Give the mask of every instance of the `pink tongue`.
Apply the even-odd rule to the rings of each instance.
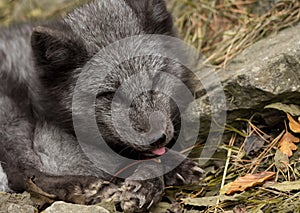
[[[165,154],[166,150],[166,149],[167,148],[163,147],[152,151],[153,154],[161,156],[161,155]]]

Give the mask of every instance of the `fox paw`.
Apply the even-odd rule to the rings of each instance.
[[[125,212],[147,212],[151,208],[153,204],[158,203],[162,196],[164,191],[164,184],[162,180],[158,178],[154,179],[146,180],[126,180],[122,188],[121,203],[121,207],[124,211]]]
[[[201,169],[198,164],[190,159],[186,158],[181,164],[171,171],[164,176],[165,178],[165,182],[166,186],[176,186],[192,184],[198,183],[201,179],[201,177],[204,172],[205,171]]]
[[[113,201],[116,203],[120,202],[120,197],[121,193],[119,188],[115,185],[106,181],[100,180],[98,180],[93,182],[86,186],[75,186],[75,188],[72,194],[71,195],[70,200],[75,203],[84,204],[95,204],[100,202],[104,200],[109,201]]]

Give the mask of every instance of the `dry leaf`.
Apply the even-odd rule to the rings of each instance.
[[[273,103],[264,107],[265,108],[271,108],[283,111],[284,112],[288,113],[294,116],[300,116],[300,106],[292,104],[289,105],[281,103]]]
[[[197,206],[201,207],[204,206],[215,206],[218,201],[225,202],[237,202],[244,199],[248,196],[243,193],[239,194],[236,194],[232,196],[223,195],[211,196],[202,197],[190,198],[192,197],[185,198],[181,198],[182,203],[186,205]]]
[[[269,180],[275,176],[275,173],[273,172],[261,172],[263,173],[253,174],[248,174],[243,177],[239,177],[238,179],[231,183],[229,188],[226,193],[227,194],[232,194],[236,192],[241,192],[248,188],[258,185],[262,184],[266,181]]]
[[[287,115],[289,122],[289,128],[295,133],[300,133],[300,123],[299,123],[293,119],[293,118],[288,112]]]
[[[275,161],[275,165],[278,169],[284,171],[282,172],[287,172],[288,170],[289,162],[289,158],[286,154],[282,153],[279,149],[277,149],[275,154],[274,161]]]
[[[253,134],[251,135],[247,137],[246,137],[245,141],[245,145],[244,149],[246,152],[247,157],[251,151],[257,152],[264,146],[265,142],[263,139],[255,134]]]
[[[285,154],[289,157],[291,157],[293,155],[292,151],[297,150],[297,146],[294,144],[300,142],[300,139],[292,135],[291,133],[287,132],[286,132],[279,142],[278,146],[281,152]]]
[[[295,190],[295,191],[299,191],[300,189],[300,180],[296,180],[298,181],[288,181],[279,183],[275,182],[266,182],[268,183],[264,184],[264,187],[269,188],[275,189],[279,191],[288,192]]]

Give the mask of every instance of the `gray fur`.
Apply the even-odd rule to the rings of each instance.
[[[164,186],[188,184],[198,180],[202,172],[196,164],[175,151],[170,151],[171,159],[165,159],[166,162],[183,161],[176,169],[162,177],[146,180],[150,170],[152,174],[164,169],[163,164],[144,163],[124,180],[113,177],[91,162],[82,150],[74,133],[72,118],[72,101],[74,88],[80,74],[86,69],[91,69],[96,76],[89,85],[83,84],[81,90],[98,93],[95,105],[97,124],[106,142],[115,150],[128,157],[145,159],[154,148],[167,146],[176,135],[176,126],[180,121],[169,97],[159,94],[145,92],[134,100],[129,114],[133,128],[156,142],[155,147],[140,138],[133,138],[134,144],[130,143],[131,135],[125,135],[123,139],[117,134],[112,123],[111,108],[112,95],[118,87],[132,75],[145,70],[145,74],[137,81],[141,84],[133,83],[127,85],[129,90],[143,90],[143,86],[148,83],[155,85],[154,77],[161,71],[167,72],[179,78],[192,89],[190,76],[184,68],[175,62],[156,56],[134,58],[117,65],[102,82],[101,70],[112,65],[104,64],[102,59],[110,55],[96,55],[102,48],[118,40],[135,35],[158,34],[175,36],[171,18],[162,0],[97,0],[77,9],[65,17],[53,22],[20,25],[0,30],[0,163],[0,190],[8,190],[7,181],[10,188],[15,191],[29,190],[28,177],[46,192],[56,195],[56,198],[72,202],[90,204],[113,197],[126,212],[145,212],[162,197]],[[159,79],[167,91],[174,93],[180,90],[179,86],[164,79]],[[157,141],[162,136],[157,132],[160,128],[154,128],[156,122],[166,123],[163,141]],[[100,155],[101,161],[121,168],[122,164]],[[164,48],[159,42],[153,42],[148,48],[153,49]],[[162,112],[150,124],[148,119],[156,111]],[[88,113],[85,106],[78,106],[80,114]],[[83,129],[89,131],[89,124],[82,122]],[[132,47],[138,49],[142,43]],[[163,121],[158,117],[164,117]],[[134,185],[140,185],[137,189]],[[90,87],[95,90],[89,91]]]

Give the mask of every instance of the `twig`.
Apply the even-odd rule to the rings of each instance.
[[[220,190],[221,189],[224,187],[226,179],[228,169],[230,162],[232,152],[232,148],[230,148],[229,148],[227,153],[227,157],[225,166],[222,179]],[[236,139],[236,134],[234,134],[231,138],[229,144],[230,147],[232,147],[233,146]],[[220,198],[218,198],[216,205],[217,206],[218,206],[220,202]],[[215,213],[217,213],[217,207],[215,210]]]

